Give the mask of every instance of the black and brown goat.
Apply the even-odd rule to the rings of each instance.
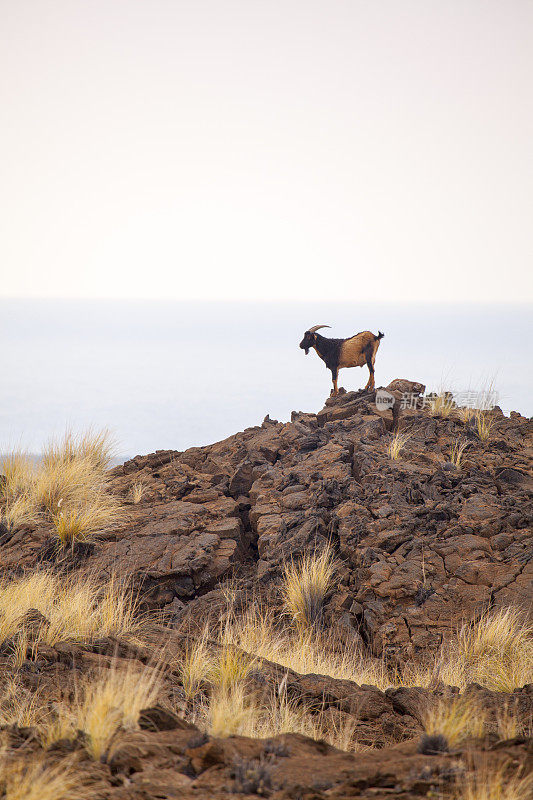
[[[332,396],[338,395],[338,375],[339,369],[347,367],[361,367],[367,365],[370,373],[365,389],[370,390],[374,389],[374,364],[376,355],[383,333],[379,331],[377,336],[369,331],[364,331],[345,339],[334,339],[325,337],[317,333],[318,329],[331,326],[327,325],[316,325],[305,332],[304,337],[300,344],[300,348],[305,350],[306,356],[313,347],[318,355],[325,363],[327,368],[331,370],[333,383]]]

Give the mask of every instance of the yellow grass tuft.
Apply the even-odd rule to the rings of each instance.
[[[258,658],[264,658],[279,664],[301,674],[320,674],[342,679],[351,680],[357,683],[374,685],[384,689],[396,684],[389,676],[383,662],[364,657],[358,649],[344,644],[315,627],[303,631],[276,627],[272,619],[272,613],[265,608],[250,605],[241,617],[233,619],[224,632],[225,638],[244,650]]]
[[[61,703],[57,705],[55,715],[39,728],[41,739],[48,745],[59,739],[74,737],[78,729],[85,734],[87,751],[94,760],[101,760],[107,757],[121,730],[126,729],[137,729],[140,711],[155,704],[161,691],[161,675],[159,669],[146,667],[142,670],[129,665],[121,669],[116,663],[111,669],[94,679],[88,680],[78,689],[73,703]]]
[[[47,765],[41,760],[36,761],[22,760],[8,761],[5,752],[0,759],[0,781],[4,787],[3,800],[80,800],[84,797],[88,797],[87,792],[80,783],[79,777],[71,762],[64,760],[56,765]]]
[[[454,747],[466,738],[473,737],[478,738],[484,735],[486,717],[482,709],[477,705],[462,696],[451,700],[439,699],[436,703],[429,706],[420,717],[426,733],[431,736],[443,735],[450,746]]]
[[[476,682],[492,690],[511,692],[533,680],[533,626],[526,621],[524,615],[519,609],[513,607],[494,611],[488,611],[475,623],[463,625],[448,654],[448,665],[455,673],[456,685],[462,687],[471,682]],[[446,681],[446,670],[441,677]]]
[[[318,624],[321,618],[323,604],[326,596],[332,585],[332,581],[335,570],[332,547],[328,544],[319,554],[315,553],[304,556],[297,562],[293,562],[285,565],[283,572],[282,595],[285,609],[301,634]]]
[[[0,511],[0,520],[10,531],[19,528],[23,525],[34,525],[38,520],[38,514],[36,509],[33,495],[29,492],[22,492],[16,496],[6,497],[3,504],[3,508]]]
[[[411,434],[403,432],[397,431],[391,437],[387,450],[389,457],[393,460],[398,460],[401,452],[407,443],[411,438]]]
[[[49,469],[58,465],[76,462],[87,462],[91,467],[94,473],[98,473],[103,477],[106,471],[110,468],[115,452],[115,443],[108,429],[97,431],[90,429],[82,434],[75,434],[68,429],[59,441],[55,440],[50,441],[43,450],[42,461],[45,468]]]
[[[0,494],[6,498],[13,498],[18,496],[22,492],[26,491],[33,481],[35,468],[32,460],[25,454],[18,451],[14,451],[4,456],[0,460],[0,475],[3,479],[0,485]]]
[[[39,692],[31,692],[22,686],[14,677],[10,676],[0,690],[0,725],[15,725],[20,728],[29,727],[35,727],[43,722],[46,717],[45,707]]]
[[[207,628],[204,628],[198,639],[192,641],[188,644],[183,656],[179,661],[177,667],[178,671],[186,698],[190,700],[196,696],[202,685],[207,681],[212,670],[212,659],[207,642],[208,634]]]
[[[485,412],[477,411],[475,417],[474,428],[478,438],[482,441],[486,441],[490,439],[494,422],[494,420],[488,416]]]
[[[31,609],[40,612],[46,620],[37,632],[32,633],[33,646],[37,648],[40,641],[51,645],[63,640],[88,641],[95,638],[111,635],[127,638],[133,638],[141,632],[148,620],[139,613],[139,601],[132,591],[124,587],[113,577],[103,590],[93,576],[61,576],[44,571],[17,578],[0,580],[0,643],[22,632],[24,615]]]
[[[131,489],[131,498],[134,505],[139,504],[146,492],[147,488],[143,482],[139,480],[133,483]]]
[[[453,444],[450,457],[450,461],[457,469],[461,469],[462,460],[465,450],[469,447],[469,442],[465,441],[456,440]]]
[[[86,540],[100,530],[115,524],[120,518],[121,505],[118,499],[109,493],[107,471],[112,459],[113,445],[108,431],[89,432],[76,436],[68,431],[59,442],[51,442],[46,446],[41,462],[35,464],[24,454],[14,452],[3,458],[0,464],[0,520],[10,529],[16,529],[25,524],[35,524],[41,521],[52,521],[60,543],[65,545]]]
[[[509,776],[505,767],[498,770],[490,769],[488,766],[470,773],[460,781],[454,796],[455,800],[530,800],[533,795],[533,775],[522,777],[517,775]]]
[[[467,406],[456,409],[456,413],[458,417],[465,425],[469,423],[474,416],[475,412],[474,408]]]
[[[60,510],[54,515],[52,520],[58,541],[62,547],[73,546],[78,542],[85,542],[91,540],[99,532],[111,526],[120,520],[123,515],[123,509],[118,500],[109,494],[94,491],[90,494],[85,502],[75,505],[67,506],[64,510]]]
[[[445,418],[449,417],[455,411],[455,405],[452,393],[448,392],[441,392],[429,399],[429,408],[430,412],[433,416],[437,416]]]
[[[526,727],[523,719],[521,719],[516,703],[514,708],[510,708],[508,701],[503,707],[498,709],[496,715],[496,727],[498,736],[502,740],[509,740],[524,734]]]
[[[230,687],[219,687],[212,692],[209,703],[204,712],[208,731],[215,737],[225,737],[238,734],[245,735],[245,731],[250,731],[253,727],[253,719],[257,714],[257,708],[247,695],[243,685],[238,683]]]
[[[210,670],[209,675],[215,684],[223,690],[228,690],[236,684],[244,681],[251,669],[254,661],[253,657],[244,652],[227,642],[223,642],[222,646],[214,657],[210,666]]]

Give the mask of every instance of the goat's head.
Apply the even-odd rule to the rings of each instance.
[[[316,341],[316,331],[321,328],[330,327],[329,325],[324,325],[320,324],[312,327],[305,332],[304,337],[300,343],[299,347],[305,350],[306,355],[309,353],[309,349],[315,345]]]

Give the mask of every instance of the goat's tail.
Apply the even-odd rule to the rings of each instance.
[[[374,337],[376,341],[382,339],[384,337],[384,333],[382,333],[378,328],[378,335]]]

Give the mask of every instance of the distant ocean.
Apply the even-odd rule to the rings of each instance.
[[[273,304],[248,303],[236,304],[124,301],[0,300],[0,453],[19,445],[37,454],[46,440],[68,428],[109,427],[117,437],[121,458],[164,448],[183,449],[216,441],[248,426],[261,423],[266,414],[281,421],[290,419],[291,410],[318,411],[330,393],[330,374],[313,351],[307,356],[297,347],[306,328],[324,322],[333,327],[324,334],[342,338],[366,329],[385,331],[376,362],[376,385],[385,385],[395,377],[423,381],[429,390],[480,391],[492,386],[504,411],[517,410],[528,416],[533,415],[533,376],[531,366],[532,306],[400,306],[380,304],[285,303]],[[350,390],[366,385],[367,369],[341,370],[339,384]]]

